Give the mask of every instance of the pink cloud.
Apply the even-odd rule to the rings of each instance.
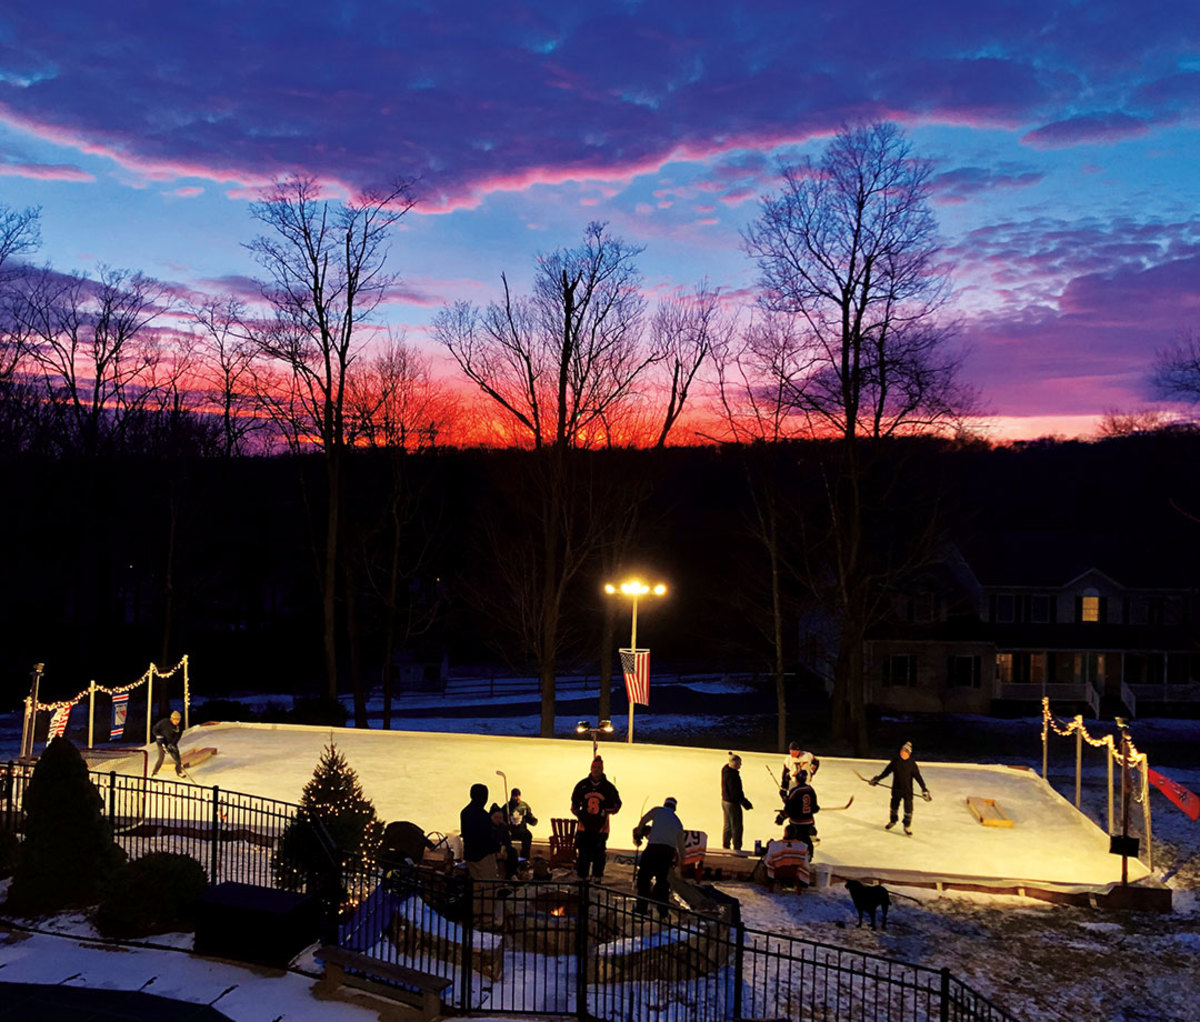
[[[52,181],[91,182],[95,181],[95,176],[71,164],[4,163],[0,162],[0,176],[10,176]]]
[[[185,186],[163,194],[184,198],[190,198],[199,196],[204,193],[204,188],[197,186]]]

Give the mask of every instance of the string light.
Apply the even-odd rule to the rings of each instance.
[[[1117,763],[1135,768],[1142,766],[1147,759],[1146,754],[1138,752],[1131,737],[1126,734],[1129,750],[1129,756],[1127,761],[1118,748],[1118,744],[1111,735],[1105,735],[1100,738],[1094,738],[1088,732],[1081,717],[1077,717],[1064,727],[1060,727],[1050,712],[1048,697],[1042,698],[1043,721],[1043,741],[1046,740],[1047,729],[1053,730],[1058,735],[1066,737],[1078,731],[1082,739],[1088,744],[1094,747],[1106,747]]]
[[[34,709],[40,711],[53,711],[79,703],[94,690],[111,695],[124,694],[146,683],[155,675],[166,680],[183,668],[185,681],[184,700],[189,698],[187,666],[189,656],[185,655],[170,671],[162,672],[152,663],[138,679],[129,684],[110,688],[94,683],[71,699],[48,703],[37,702]]]

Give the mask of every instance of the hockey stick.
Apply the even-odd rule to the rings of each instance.
[[[868,784],[874,786],[879,786],[877,781],[873,783],[872,779],[866,778],[856,770],[854,770],[855,775]],[[932,797],[928,790],[923,790],[920,797],[927,802],[932,802]],[[893,790],[893,785],[881,785],[887,790]]]
[[[854,800],[854,796],[851,796],[847,803],[841,806],[826,807],[822,807],[821,811],[825,812],[834,811],[841,811],[849,808],[852,804]]]
[[[786,802],[786,789],[779,785],[771,769],[768,765],[764,764],[764,769],[766,769],[773,783],[775,783],[781,798],[783,798]]]
[[[635,843],[635,854],[633,870],[634,874],[634,880],[636,885],[636,879],[640,854],[640,841]],[[639,826],[645,814],[645,806],[648,799],[648,794],[643,800],[639,816]]]
[[[501,777],[503,781],[505,797],[504,802],[506,820],[508,815],[508,806],[509,802],[508,789],[506,774],[502,770],[496,769],[496,775]]]

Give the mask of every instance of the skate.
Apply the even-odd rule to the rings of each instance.
[[[906,825],[903,829],[906,836],[912,836],[913,832],[910,827]]]
[[[897,821],[896,820],[892,820],[886,824],[885,827],[886,830],[891,830],[895,825]]]

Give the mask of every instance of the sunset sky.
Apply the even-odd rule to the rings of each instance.
[[[608,220],[615,234],[647,247],[640,263],[651,297],[708,278],[750,306],[754,273],[739,239],[762,194],[776,187],[779,162],[817,151],[842,122],[891,118],[906,127],[916,151],[936,161],[936,208],[955,274],[969,380],[980,388],[997,436],[1088,433],[1102,412],[1153,403],[1146,376],[1155,350],[1200,327],[1200,15],[1186,3],[1142,2],[870,3],[463,3],[214,2],[160,3],[7,0],[0,12],[0,203],[43,206],[41,258],[64,270],[96,271],[98,264],[138,269],[187,290],[246,289],[255,267],[242,246],[256,234],[246,205],[273,176],[304,170],[343,190],[414,177],[419,203],[394,243],[390,265],[406,282],[385,315],[423,344],[430,317],[444,301],[494,297],[501,271],[526,282],[535,253],[578,243],[588,219]]]

